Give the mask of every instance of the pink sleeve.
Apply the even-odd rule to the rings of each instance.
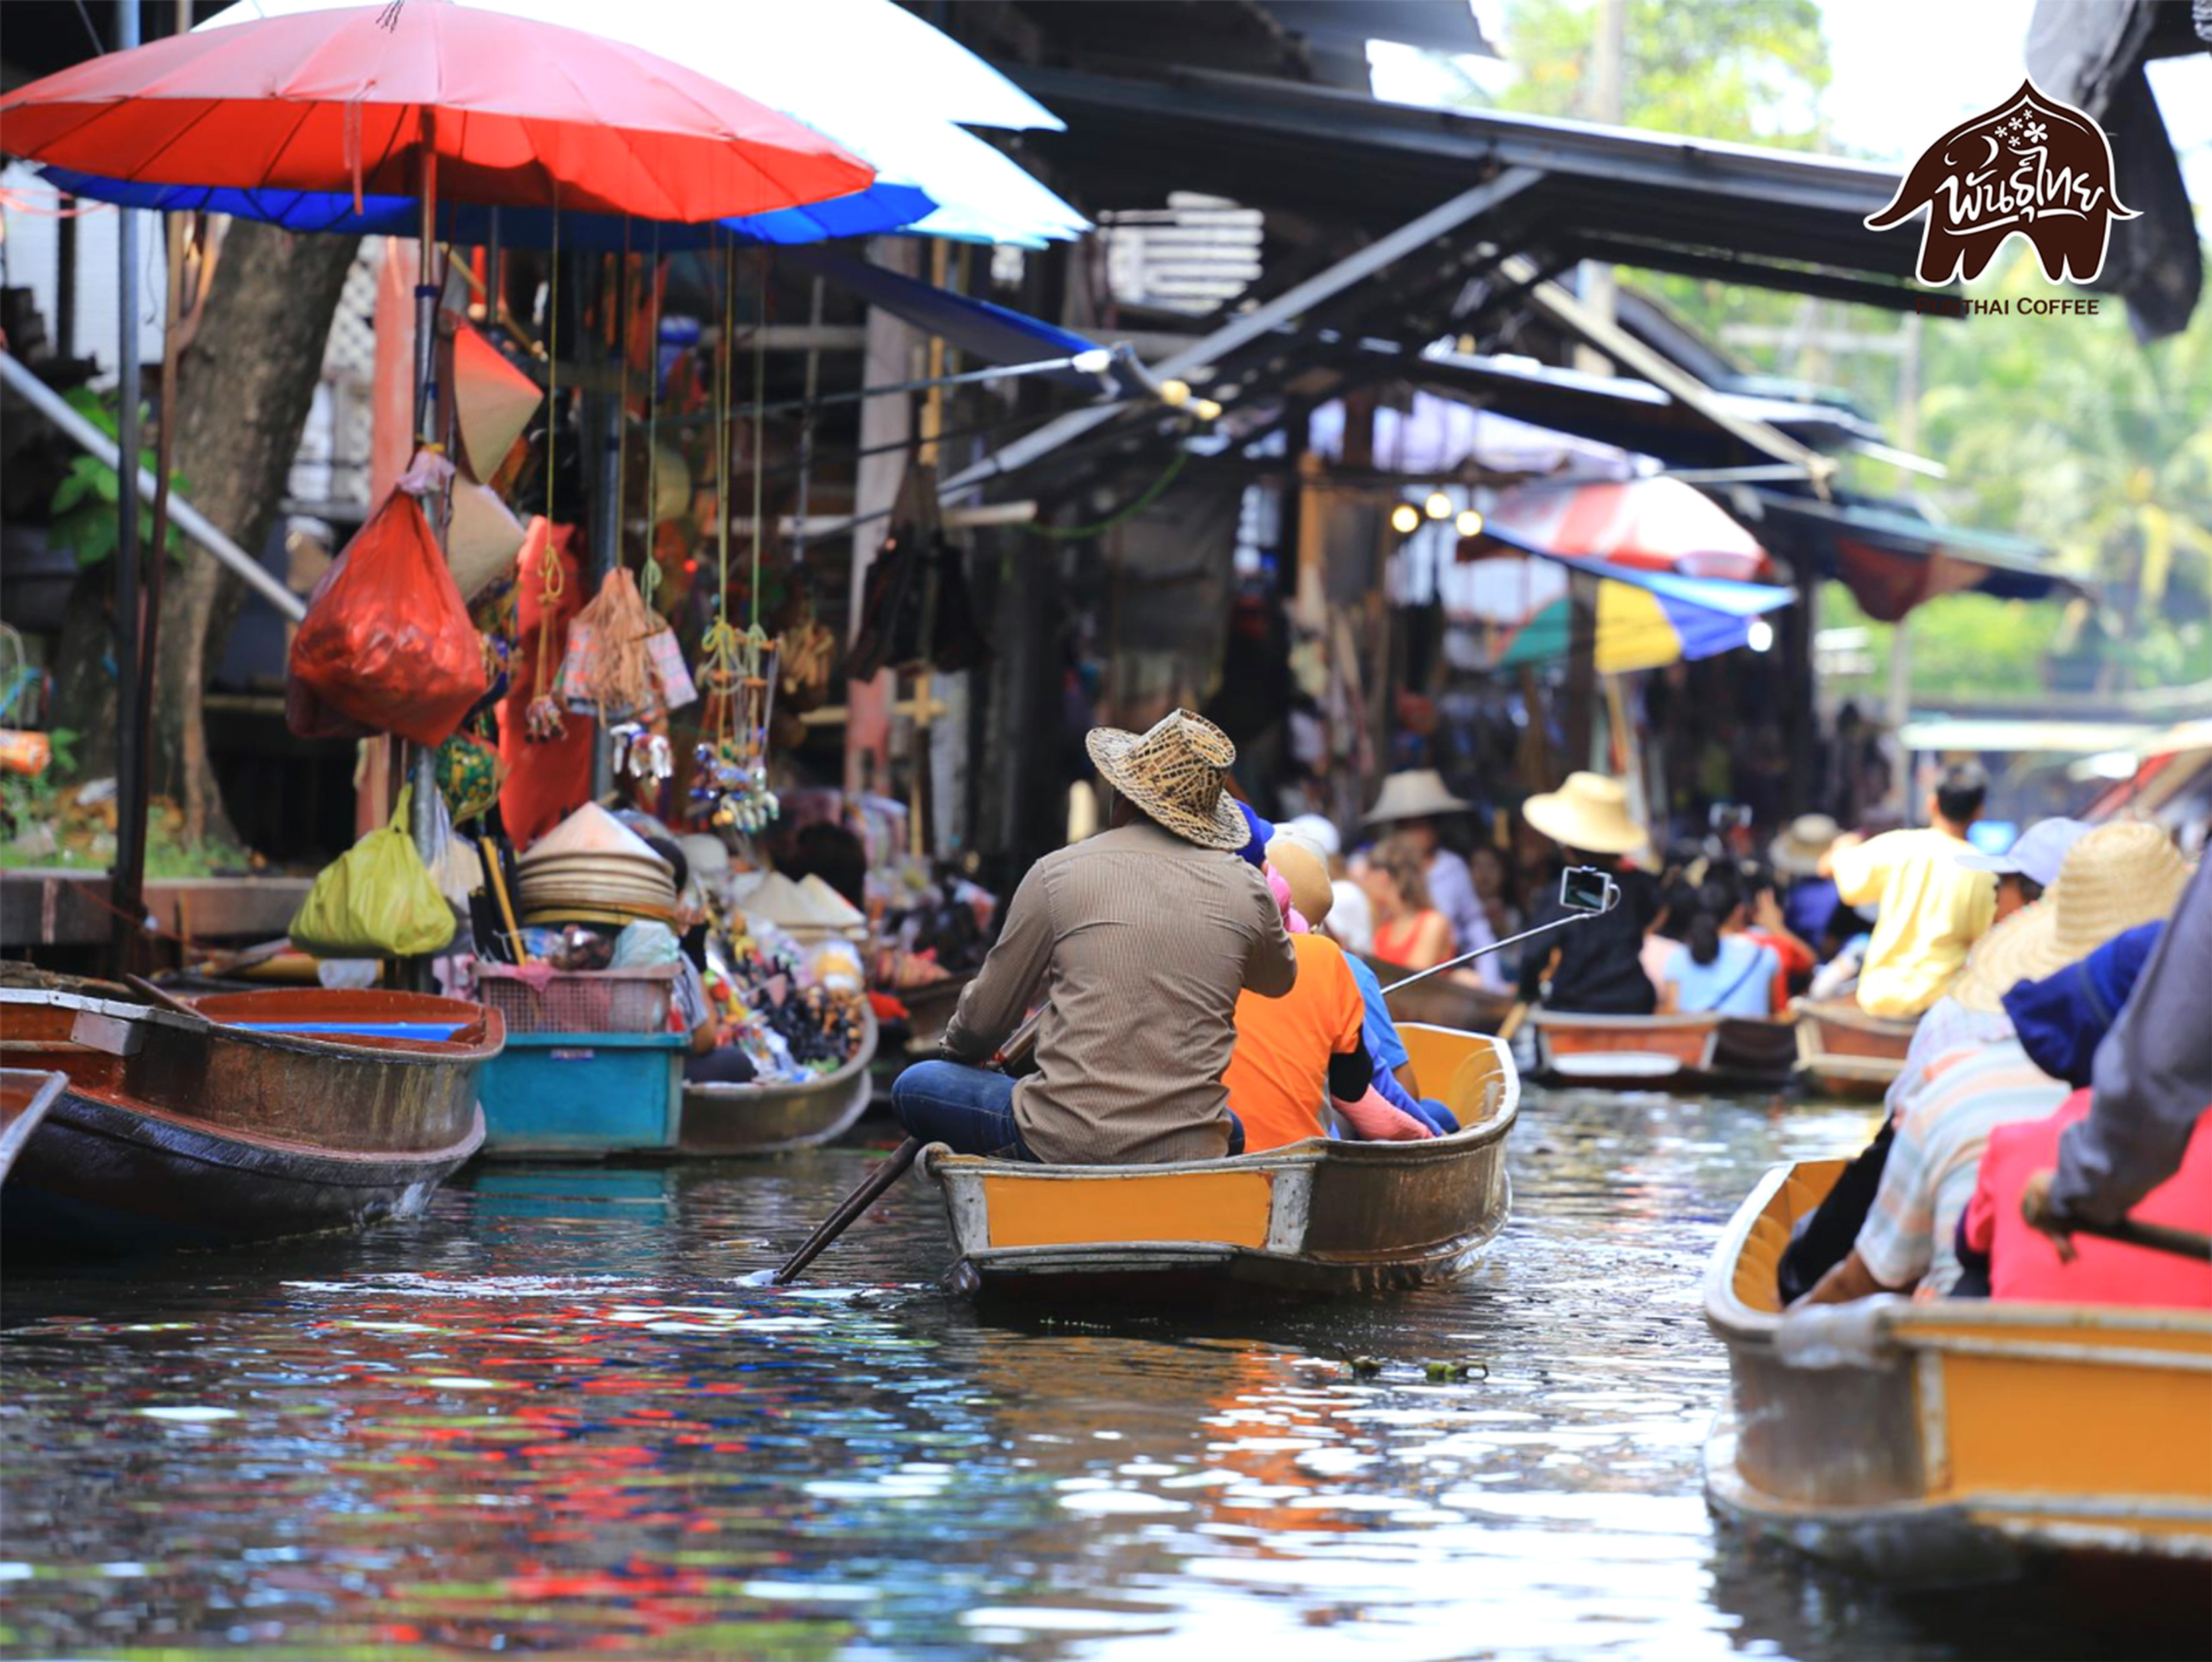
[[[1992,1252],[1997,1218],[1999,1199],[1992,1180],[2002,1164],[1992,1158],[1995,1149],[1986,1149],[1978,1171],[1976,1186],[1965,1214],[1962,1225],[1962,1237],[1968,1246],[1979,1254],[1988,1255]]]

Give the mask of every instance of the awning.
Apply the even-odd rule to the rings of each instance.
[[[994,365],[1023,363],[1100,351],[1097,344],[1081,335],[1007,307],[942,288],[872,264],[818,249],[794,249],[780,257],[784,264],[818,275],[830,283],[901,318],[927,333],[941,337],[967,355]],[[1071,368],[1058,378],[1097,389],[1097,374]]]
[[[1844,582],[1871,618],[1893,623],[1925,600],[1972,590],[2002,598],[2042,599],[2079,586],[2046,565],[2045,550],[2033,542],[1995,532],[1940,525],[1899,506],[1849,500],[1825,503],[1769,489],[1741,487],[1728,496],[1771,550]]]
[[[1746,530],[1705,494],[1678,480],[1660,476],[1619,482],[1564,482],[1534,481],[1501,493],[1488,514],[1487,523],[1543,548],[1642,570],[1747,581],[1771,574],[1766,553]]]

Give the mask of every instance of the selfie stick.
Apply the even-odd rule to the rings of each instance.
[[[1385,997],[1408,986],[1534,937],[1601,915],[1619,904],[1619,892],[1615,889],[1607,905],[1596,911],[1575,913],[1468,952],[1403,978],[1381,988]]]

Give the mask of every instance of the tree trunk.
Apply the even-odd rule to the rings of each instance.
[[[326,338],[358,242],[343,236],[296,236],[257,223],[237,220],[226,231],[202,314],[180,359],[174,467],[188,482],[192,503],[244,549],[258,554],[276,516],[321,370]],[[231,834],[209,761],[203,707],[206,688],[245,596],[245,584],[196,547],[167,583],[161,622],[151,749],[155,792],[173,796],[184,805],[185,840]]]

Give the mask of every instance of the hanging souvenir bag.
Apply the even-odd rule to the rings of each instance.
[[[482,644],[416,497],[396,488],[345,551],[341,568],[300,626],[290,652],[289,675],[338,715],[426,745],[437,745],[451,734],[486,691]]]
[[[391,823],[368,834],[318,876],[288,931],[295,946],[319,957],[404,957],[435,953],[448,945],[455,933],[455,916],[416,850],[409,831],[412,786],[400,791]]]

